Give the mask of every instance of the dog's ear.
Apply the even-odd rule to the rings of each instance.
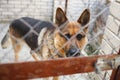
[[[65,14],[62,9],[58,7],[56,11],[55,22],[58,26],[59,26],[64,23],[68,20],[66,16],[65,15]]]
[[[79,18],[78,21],[83,27],[85,25],[89,22],[90,18],[90,13],[88,9],[85,9],[82,14]]]

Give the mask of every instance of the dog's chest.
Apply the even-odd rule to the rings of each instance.
[[[56,50],[55,51],[54,40],[54,33],[50,31],[47,31],[47,33],[44,34],[44,30],[45,31],[47,29],[43,28],[45,29],[41,30],[42,33],[40,33],[45,35],[44,36],[40,35],[39,34],[38,39],[39,43],[38,41],[39,45],[40,47],[41,45],[40,52],[45,60],[46,57],[47,59],[51,57],[52,56],[54,56],[54,54]]]

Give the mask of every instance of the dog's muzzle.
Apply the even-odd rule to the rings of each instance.
[[[80,56],[80,49],[74,48],[70,48],[67,52],[66,56],[69,57],[73,57]]]

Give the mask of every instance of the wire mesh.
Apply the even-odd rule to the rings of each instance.
[[[67,41],[60,49],[64,48],[68,43],[70,43],[75,47],[74,43],[70,41],[75,38],[79,33],[84,32],[83,30],[88,26],[89,26],[88,39],[88,43],[87,43],[85,48],[81,51],[80,49],[75,53],[80,52],[82,55],[83,56],[100,55],[117,53],[120,48],[120,18],[119,16],[115,17],[120,13],[116,14],[113,14],[112,11],[116,11],[117,9],[116,10],[112,10],[114,6],[113,5],[114,2],[109,3],[108,1],[92,0],[85,0],[87,1],[81,0],[68,0],[68,4],[67,15],[66,15],[70,21],[76,21],[82,13],[85,8],[90,9],[91,14],[91,18],[89,23],[84,26],[82,30],[78,31],[75,35],[70,38],[70,39],[66,37],[63,33],[60,28],[65,26],[68,22],[67,22],[56,28],[62,36],[64,36],[67,40]],[[96,72],[89,73],[77,74],[65,76],[60,76],[59,79],[62,80],[110,80],[111,72],[112,71],[103,71],[98,74],[94,73]],[[53,17],[53,22],[55,22],[55,12],[57,7],[61,7],[63,10],[65,7],[65,0],[56,0],[54,1],[50,0],[46,1],[48,0],[42,1],[38,3],[47,3],[47,5],[45,6],[42,5],[44,10],[44,7],[48,10],[50,8],[47,8],[48,3],[51,1],[54,5],[50,4],[52,7],[51,12],[53,15],[46,14],[50,16],[49,17],[45,15],[37,15],[38,16],[46,16],[45,20],[50,21]],[[9,63],[14,62],[14,51],[12,46],[8,47],[10,48],[4,49],[3,50],[0,46],[0,64],[5,63]],[[1,38],[0,40],[1,42],[3,38],[6,33],[17,41],[17,43],[16,45],[20,44],[22,41],[21,39],[19,39],[8,33],[7,33],[9,26],[10,23],[4,23],[4,21],[1,21],[0,28],[0,36]],[[20,51],[19,56],[19,60],[20,62],[27,61],[34,61],[30,54],[30,50],[27,45],[24,45],[22,50]],[[25,12],[30,7],[36,7],[35,5],[37,1],[30,0],[30,2],[25,4],[25,7],[21,8],[18,12],[13,12],[14,16],[8,20],[10,21],[10,22],[20,17],[19,15]],[[39,25],[43,23],[45,21],[38,22],[31,26],[30,24],[23,19],[20,19],[21,23],[26,25],[30,29],[25,36],[22,37],[23,41],[27,36],[31,33],[41,37],[41,35],[33,28],[35,28]],[[38,42],[40,44],[42,44],[32,52],[38,52],[45,43],[47,46],[47,40],[53,37],[54,35],[55,34],[51,34],[48,38],[45,38],[42,36],[43,39]],[[59,56],[59,50],[55,49],[54,45],[50,45],[49,43],[51,49],[54,49],[54,54],[47,57],[47,59],[51,59],[53,58],[58,54]],[[40,58],[41,60],[46,59],[40,55]],[[9,2],[5,3],[6,4],[10,4],[10,0],[7,1]],[[2,0],[0,2],[4,4],[4,0]],[[53,25],[54,25],[51,20],[50,24]],[[43,14],[50,13],[48,12],[44,12]],[[29,15],[22,15],[24,16],[28,16],[32,17]],[[34,15],[31,16],[34,17],[36,18],[36,15]],[[13,2],[13,5],[18,3]],[[1,10],[5,8],[0,7]],[[74,54],[70,57],[72,57],[76,54]],[[43,9],[41,8],[40,8],[41,10]],[[4,17],[4,18],[8,19],[5,17]],[[49,79],[52,80],[52,78]],[[47,56],[49,55],[44,55]],[[54,13],[53,11],[54,9]],[[109,11],[110,9],[110,13]]]

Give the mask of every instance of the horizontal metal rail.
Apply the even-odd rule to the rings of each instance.
[[[59,59],[50,60],[38,61],[28,62],[14,63],[4,64],[0,64],[0,80],[16,80],[25,79],[40,78],[52,76],[69,75],[67,74],[71,75],[69,74],[83,73],[95,71],[95,64],[97,63],[98,59],[99,59],[103,58],[101,59],[111,60],[115,59],[115,58],[120,55],[114,54],[110,54],[112,55],[104,55],[98,56],[82,57],[75,57]],[[113,68],[111,67],[106,67],[105,69],[105,66],[103,70],[109,70]]]

